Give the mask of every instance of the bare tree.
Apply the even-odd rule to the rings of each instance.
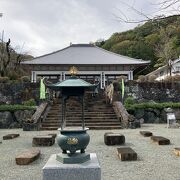
[[[142,10],[137,9],[135,6],[135,0],[132,5],[122,2],[126,7],[140,17],[138,18],[140,19],[136,19],[132,17],[128,17],[125,12],[121,9],[118,9],[119,14],[116,14],[114,15],[117,20],[124,23],[135,23],[140,24],[138,23],[152,22],[157,25],[157,27],[161,30],[159,31],[163,31],[164,34],[161,39],[163,42],[162,44],[158,45],[155,49],[157,56],[160,57],[160,61],[162,56],[163,57],[165,58],[161,65],[167,65],[168,69],[168,73],[171,77],[172,73],[171,71],[172,67],[172,60],[171,60],[173,56],[172,51],[172,49],[169,43],[170,37],[170,36],[166,30],[167,29],[163,29],[159,23],[159,20],[165,19],[167,17],[164,15],[162,15],[167,13],[168,15],[173,14],[180,14],[180,0],[161,0],[158,2],[153,4],[151,3],[152,6],[154,6],[154,9],[158,9],[152,13],[149,14]],[[162,45],[165,44],[165,46]]]
[[[7,71],[7,68],[10,63],[10,40],[9,38],[8,42],[5,43],[4,40],[4,32],[3,30],[2,35],[0,47],[0,75],[3,76],[4,76],[6,71]]]
[[[4,41],[4,32],[3,30],[0,45],[0,76],[7,76],[8,74],[9,73],[17,70],[20,66],[21,61],[25,58],[26,54],[22,53],[22,50],[24,46],[24,43],[19,53],[16,52],[15,48],[12,48],[10,42],[11,44],[11,40],[9,38],[7,42]]]
[[[121,2],[123,5],[127,7],[127,9],[133,12],[140,17],[137,19],[133,18],[135,17],[130,17],[126,15],[127,13],[122,10],[123,9],[117,8],[117,9],[119,13],[114,15],[116,19],[117,20],[121,22],[128,23],[143,23],[143,22],[159,20],[160,19],[165,18],[165,15],[163,14],[180,14],[180,0],[160,0],[159,2],[152,4],[153,3],[149,4],[152,5],[156,10],[152,13],[149,14],[142,10],[135,7],[135,2],[132,3],[134,4],[130,4],[123,2]]]

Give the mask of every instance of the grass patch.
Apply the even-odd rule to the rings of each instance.
[[[179,102],[177,103],[170,102],[166,102],[164,103],[143,103],[135,104],[137,103],[133,104],[125,104],[125,108],[128,110],[144,109],[150,108],[157,109],[162,109],[170,107],[171,108],[180,108],[180,104]]]
[[[19,110],[36,110],[36,106],[32,106],[20,105],[0,105],[0,111],[8,111],[13,112]]]

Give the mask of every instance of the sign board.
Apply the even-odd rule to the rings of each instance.
[[[176,125],[176,118],[174,113],[167,113],[167,128],[175,127]]]

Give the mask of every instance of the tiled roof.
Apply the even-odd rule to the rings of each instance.
[[[37,57],[29,61],[25,61],[21,63],[24,64],[69,64],[73,65],[80,64],[107,64],[128,64],[132,65],[139,64],[148,64],[151,62],[149,61],[144,61],[140,59],[136,59],[125,56],[119,55],[103,49],[93,45],[94,44],[72,44],[70,46],[58,51],[52,53]]]

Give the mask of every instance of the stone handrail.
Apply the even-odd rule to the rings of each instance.
[[[48,106],[48,103],[46,102],[44,102],[40,104],[41,105],[37,107],[36,111],[33,115],[30,121],[30,122],[35,123],[39,123],[42,119],[45,113]]]
[[[112,104],[113,100],[114,91],[114,87],[112,83],[108,86],[106,88],[105,86],[104,94],[105,92],[106,103]]]
[[[31,118],[32,119],[30,119],[27,121],[23,123],[23,129],[24,131],[28,131],[39,130],[40,129],[40,125],[43,120],[43,118],[44,120],[47,114],[48,103],[46,102],[44,102],[40,104],[41,105],[37,107],[36,111]]]
[[[123,105],[120,101],[117,101],[113,102],[113,107],[115,112],[118,119],[121,119],[121,123],[123,127],[124,128],[128,128],[129,120],[129,114]]]

